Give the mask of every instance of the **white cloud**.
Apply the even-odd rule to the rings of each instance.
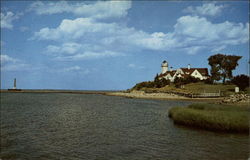
[[[216,2],[208,2],[210,3],[205,3],[201,6],[197,6],[197,7],[190,6],[183,10],[185,13],[189,13],[197,15],[208,16],[212,16],[219,15],[225,7],[224,5],[217,5]]]
[[[1,54],[0,56],[1,64],[11,63],[15,63],[19,61],[20,60],[16,59],[4,54]]]
[[[115,23],[110,23],[98,22],[90,18],[78,18],[74,20],[66,19],[62,20],[61,24],[56,28],[51,28],[53,29],[47,28],[43,28],[38,32],[35,33],[34,38],[46,40],[59,40],[59,39],[63,40],[83,38],[86,34],[100,33],[107,34],[113,34],[117,31],[119,31],[119,26]]]
[[[59,56],[54,59],[62,61],[66,61],[70,60],[70,61],[74,60],[74,61],[78,60],[95,59],[103,58],[108,57],[112,57],[123,56],[123,54],[121,53],[110,51],[104,51],[96,52],[88,51],[86,52],[77,54],[70,56],[64,56],[66,55]]]
[[[217,51],[217,53],[221,51],[226,48],[226,45],[221,45],[223,46],[218,46],[217,48],[213,48],[211,51],[214,53],[216,53]]]
[[[178,19],[176,25],[174,26],[175,30],[174,33],[174,37],[181,39],[182,42],[181,42],[184,47],[190,46],[194,47],[195,46],[202,46],[203,48],[207,48],[211,47],[212,49],[216,48],[220,48],[224,47],[228,45],[236,45],[248,42],[249,38],[249,24],[236,23],[228,22],[228,21],[221,23],[214,24],[209,21],[205,18],[200,17],[196,16],[183,16]]]
[[[192,16],[183,16],[178,19],[176,24],[174,26],[174,31],[165,33],[160,32],[156,32],[151,34],[146,33],[140,34],[136,33],[132,35],[131,39],[128,40],[129,42],[133,42],[138,45],[145,48],[149,49],[158,50],[175,50],[173,49],[182,50],[188,54],[194,54],[206,49],[212,50],[217,49],[221,50],[225,48],[230,45],[236,45],[246,43],[249,41],[249,23],[245,24],[239,23],[234,23],[226,21],[222,23],[213,23],[209,21],[204,17]],[[138,37],[135,35],[139,35]]]
[[[70,71],[77,71],[81,70],[81,67],[77,66],[73,66],[73,67],[64,68],[63,70],[67,72]]]
[[[64,43],[60,46],[51,45],[47,46],[47,51],[48,53],[59,54],[74,54],[78,51],[80,50],[81,46],[81,44],[76,43],[72,42],[74,43]]]
[[[180,50],[188,54],[194,54],[200,52],[204,49],[212,50],[225,48],[230,45],[236,45],[246,43],[249,41],[249,24],[235,23],[226,21],[222,23],[213,23],[203,17],[195,16],[182,16],[177,21],[172,32],[159,32],[149,33],[116,23],[110,23],[102,22],[89,18],[78,18],[73,20],[65,19],[55,28],[43,28],[34,34],[33,39],[42,40],[51,40],[60,44],[58,45],[51,45],[47,47],[47,52],[54,53],[59,53],[60,57],[55,59],[64,59],[64,58],[73,60],[82,59],[87,59],[101,57],[107,57],[121,55],[116,53],[129,52],[135,52],[138,50],[148,49],[161,51]],[[66,57],[61,54],[68,54]],[[70,53],[73,56],[68,56]]]
[[[189,47],[185,49],[186,53],[192,55],[198,53],[200,51],[205,47],[203,46],[191,46],[193,47]]]
[[[131,1],[108,1],[86,2],[73,3],[65,1],[53,2],[44,2],[39,1],[32,3],[29,8],[29,11],[35,11],[36,14],[41,15],[46,14],[48,15],[53,14],[57,14],[65,12],[66,13],[72,13],[79,16],[95,18],[95,19],[112,18],[116,18],[125,17],[127,14],[127,10],[131,8]]]
[[[145,69],[145,67],[143,66],[139,66],[132,63],[127,65],[129,66],[128,67],[132,69]]]
[[[25,32],[29,30],[29,28],[25,26],[23,26],[19,28],[21,32]]]
[[[91,72],[90,69],[86,68],[83,68],[77,65],[68,67],[60,68],[51,68],[50,67],[49,72],[54,73],[64,74],[65,73],[75,73],[83,75],[86,75],[90,73]]]
[[[1,28],[12,29],[13,27],[13,26],[12,22],[17,19],[20,17],[16,14],[16,16],[14,13],[10,12],[8,12],[5,14],[1,12]]]
[[[1,65],[1,71],[18,71],[27,70],[31,67],[29,65],[20,60],[9,56],[4,54],[2,54],[0,55]]]
[[[135,68],[137,66],[134,64],[129,64],[128,67],[131,68]]]

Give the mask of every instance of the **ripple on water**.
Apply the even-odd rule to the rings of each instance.
[[[179,127],[174,125],[167,115],[168,109],[173,106],[185,106],[191,102],[181,101],[169,101],[155,100],[133,99],[100,95],[66,94],[54,93],[56,94],[1,93],[1,159],[70,159],[74,160],[81,159],[120,159],[125,160],[136,159],[140,160],[153,159],[163,160],[170,159],[247,159],[249,150],[248,145],[248,136],[229,134],[222,134]]]

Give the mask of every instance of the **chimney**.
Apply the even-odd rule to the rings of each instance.
[[[191,67],[190,63],[189,65],[188,63],[188,69],[192,68]]]
[[[173,69],[172,65],[170,68],[170,71],[174,70]]]

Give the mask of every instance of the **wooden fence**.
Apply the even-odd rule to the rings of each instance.
[[[191,93],[186,93],[174,92],[170,91],[166,91],[164,92],[160,92],[163,93],[174,94],[176,95],[183,96],[191,98],[214,98],[223,96],[223,94],[219,91],[220,92],[216,92],[212,93],[213,92],[208,93],[204,91],[205,92],[199,93],[195,93],[197,94]],[[156,93],[154,92],[145,92],[148,93]]]
[[[207,98],[220,97],[221,96],[220,92],[216,93],[206,93],[194,94],[193,93],[191,97],[194,98]]]

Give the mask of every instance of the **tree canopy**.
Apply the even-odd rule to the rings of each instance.
[[[250,80],[249,76],[242,74],[240,75],[235,76],[232,80],[232,84],[233,83],[238,86],[241,90],[245,90],[248,86],[249,88]]]
[[[219,54],[215,54],[217,55],[213,55],[208,58],[209,64],[211,67],[211,71],[210,69],[211,75],[211,79],[214,81],[218,81],[222,79],[224,85],[226,80],[226,79],[230,79],[233,77],[232,72],[238,65],[238,60],[241,59],[241,56],[231,55]]]

